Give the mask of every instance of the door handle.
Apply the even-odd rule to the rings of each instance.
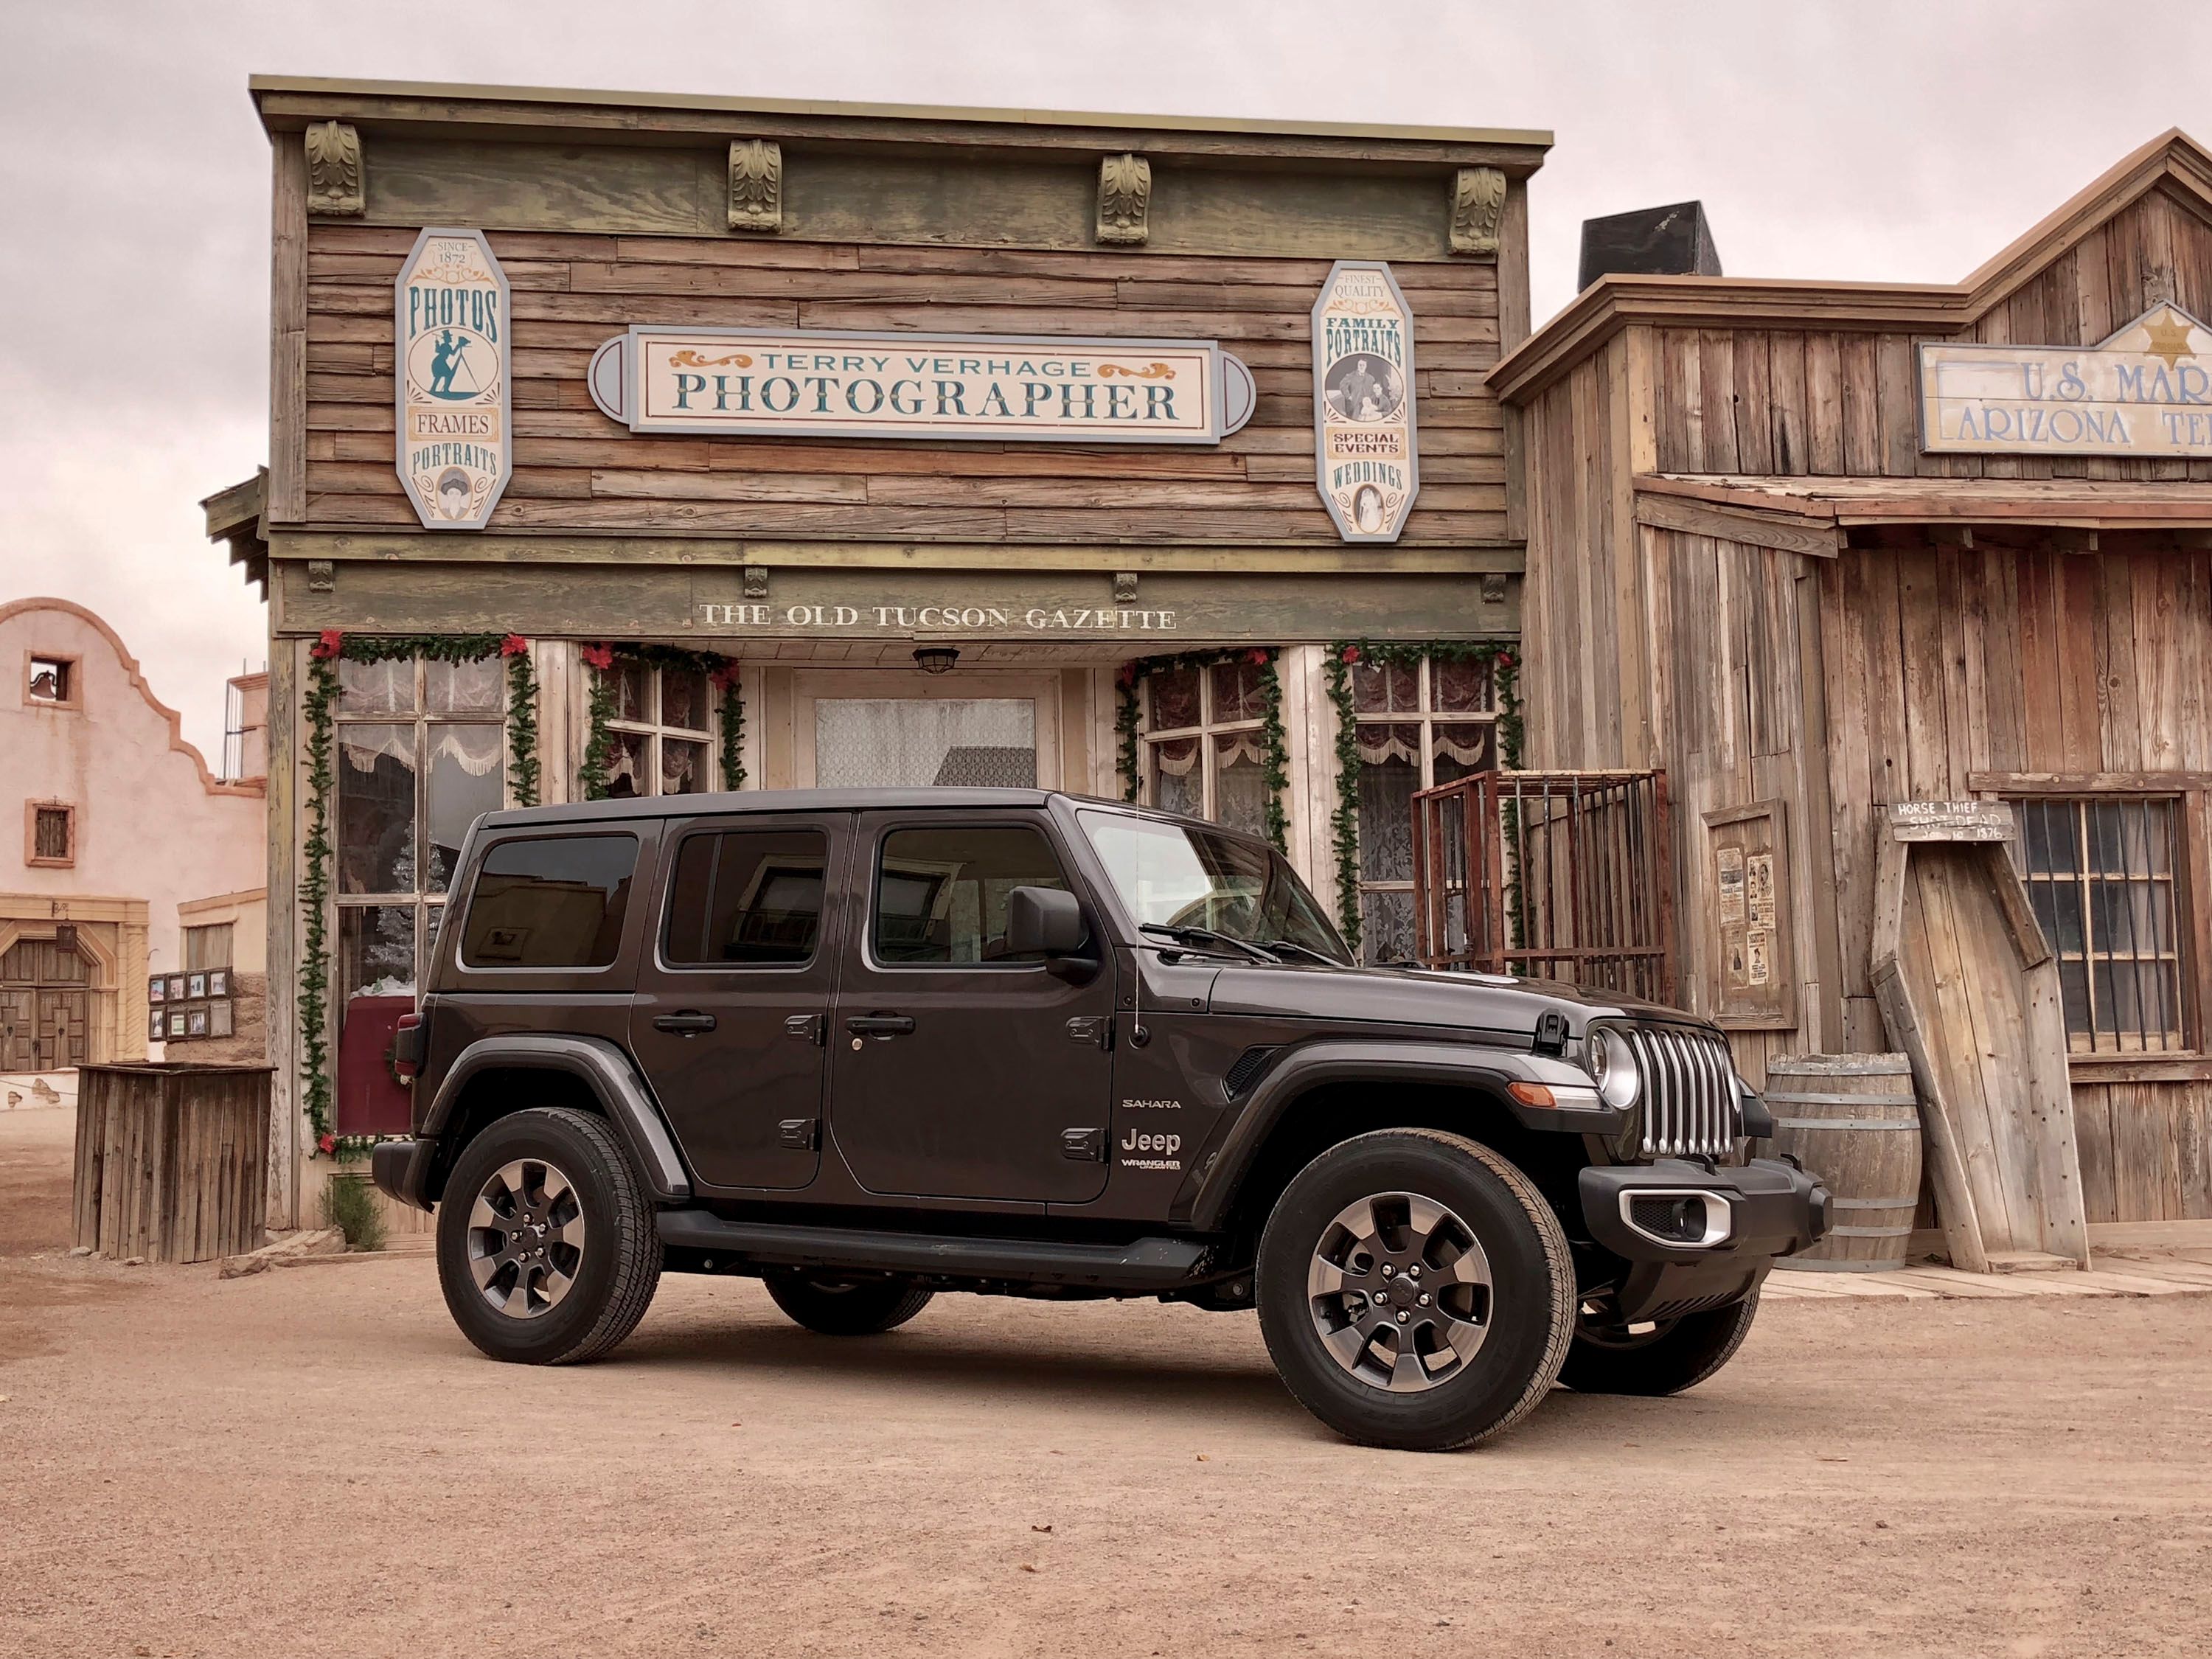
[[[826,1034],[826,1016],[816,1013],[787,1016],[783,1024],[784,1033],[815,1046],[822,1046]]]
[[[872,1015],[849,1018],[846,1022],[846,1029],[854,1035],[884,1037],[911,1033],[915,1029],[915,1021],[911,1017],[896,1015]]]
[[[657,1030],[689,1036],[714,1030],[717,1023],[714,1015],[696,1011],[685,1011],[653,1017],[652,1024]]]

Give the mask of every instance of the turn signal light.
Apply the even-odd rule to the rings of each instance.
[[[1527,1106],[1540,1108],[1555,1108],[1560,1105],[1552,1089],[1542,1084],[1523,1081],[1514,1081],[1508,1085],[1508,1091],[1516,1100]]]

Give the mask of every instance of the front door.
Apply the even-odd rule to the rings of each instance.
[[[88,1061],[89,965],[74,945],[65,948],[52,939],[19,940],[0,957],[0,1070],[27,1072],[59,1069],[83,1065]]]
[[[700,1182],[711,1187],[788,1189],[808,1186],[818,1169],[823,1072],[836,964],[823,920],[830,877],[848,854],[851,818],[842,813],[693,818],[675,830],[663,867],[663,902],[653,947],[643,956],[631,1018],[631,1042]]]
[[[860,1185],[874,1193],[1063,1203],[1087,1202],[1103,1189],[1111,1060],[1105,1042],[1113,1009],[1113,973],[1105,952],[1087,981],[1062,977],[1041,962],[1009,957],[1003,948],[1008,894],[1017,885],[1069,887],[1063,862],[1044,828],[1029,813],[878,813],[861,817],[854,882],[866,914],[848,947],[831,1033],[831,1127],[838,1150]]]

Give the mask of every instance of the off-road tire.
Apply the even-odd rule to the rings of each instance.
[[[1641,1338],[1577,1332],[1559,1380],[1579,1393],[1665,1397],[1688,1389],[1711,1377],[1729,1361],[1747,1335],[1759,1307],[1756,1292],[1741,1303],[1667,1322]]]
[[[1442,1451],[1468,1446],[1508,1431],[1543,1399],[1558,1376],[1573,1333],[1577,1302],[1570,1247],[1555,1214],[1526,1176],[1491,1150],[1465,1137],[1425,1129],[1403,1128],[1371,1132],[1331,1147],[1297,1174],[1277,1201],[1263,1231],[1257,1266],[1258,1309],[1269,1354],[1290,1392],[1322,1422],[1352,1441],[1388,1449]],[[1454,1374],[1417,1392],[1395,1393],[1353,1374],[1324,1343],[1310,1287],[1310,1269],[1343,1210],[1367,1198],[1385,1194],[1418,1194],[1445,1207],[1470,1231],[1486,1258],[1490,1283],[1485,1338]]]
[[[605,1120],[576,1109],[549,1108],[520,1111],[494,1121],[465,1147],[447,1182],[436,1223],[436,1251],[441,1287],[453,1317],[468,1340],[490,1358],[511,1363],[565,1365],[598,1358],[624,1340],[638,1325],[655,1294],[664,1260],[652,1204],[622,1146]],[[575,1191],[587,1227],[573,1285],[557,1304],[528,1318],[511,1317],[491,1304],[472,1275],[470,1262],[470,1217],[477,1195],[495,1172],[515,1160],[541,1159],[559,1168]]]
[[[904,1279],[843,1279],[801,1269],[779,1269],[763,1274],[765,1287],[778,1307],[795,1322],[817,1334],[836,1336],[878,1334],[901,1326],[921,1312],[932,1301],[934,1292]]]

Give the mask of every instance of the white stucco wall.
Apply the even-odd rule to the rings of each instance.
[[[21,916],[26,899],[134,899],[146,903],[147,957],[120,986],[119,1027],[125,1042],[146,1029],[144,975],[181,966],[178,909],[179,902],[265,886],[264,785],[218,781],[198,751],[180,738],[177,715],[156,700],[119,638],[94,613],[60,599],[33,599],[0,604],[0,916]],[[76,861],[70,868],[34,867],[27,863],[26,803],[63,800],[76,806]],[[43,707],[27,698],[27,659],[47,652],[76,659],[76,708]]]

